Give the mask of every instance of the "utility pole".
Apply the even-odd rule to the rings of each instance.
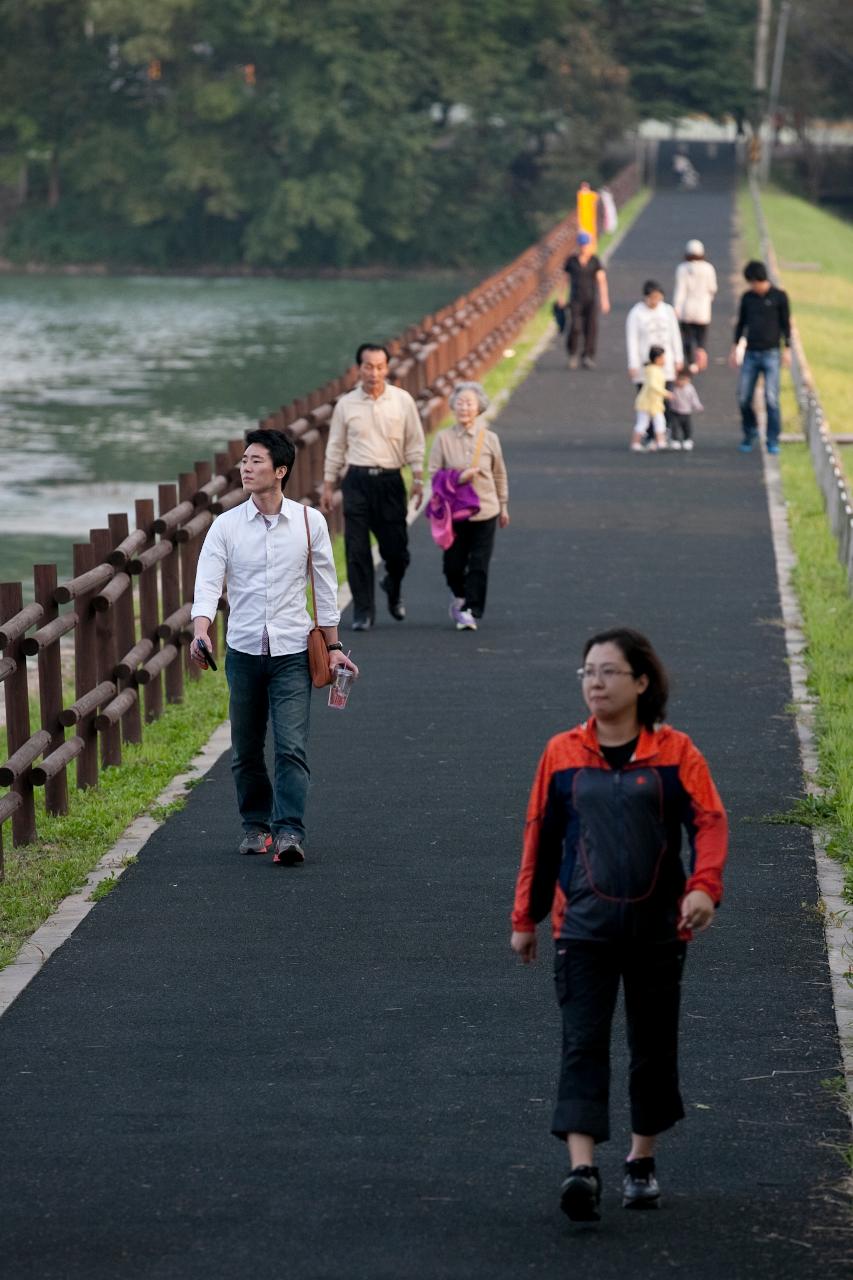
[[[757,172],[760,162],[762,125],[765,118],[767,82],[767,62],[772,0],[758,0],[755,53],[753,80],[753,112],[752,117],[753,137],[750,149],[750,167],[753,173]]]
[[[760,167],[760,181],[765,184],[769,177],[773,146],[776,137],[775,128],[775,120],[778,110],[785,54],[788,24],[792,6],[791,0],[782,0],[777,25],[776,37],[768,100],[768,114],[771,133],[762,151]]]

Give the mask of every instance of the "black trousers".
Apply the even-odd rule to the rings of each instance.
[[[691,415],[680,413],[674,410],[670,409],[669,414],[669,424],[673,440],[681,439],[686,442],[691,439],[692,433]]]
[[[598,330],[598,306],[597,299],[587,302],[571,302],[567,317],[567,348],[570,355],[575,354],[578,348],[581,335],[583,336],[583,355],[593,359],[596,353]]]
[[[465,605],[476,619],[482,617],[485,609],[489,564],[493,549],[498,516],[481,521],[458,521],[453,524],[455,536],[454,543],[443,553],[443,569],[447,583],[454,596],[464,599]]]
[[[370,534],[375,535],[390,581],[390,598],[399,597],[400,586],[410,559],[408,548],[407,505],[405,487],[399,471],[383,471],[378,474],[371,474],[372,469],[350,466],[342,482],[343,508],[345,523],[345,548],[348,580],[353,598],[355,618],[375,620],[374,574]]]
[[[681,322],[680,326],[685,359],[687,364],[694,363],[696,350],[700,347],[704,349],[708,325],[691,322]]]
[[[678,1026],[681,979],[686,947],[682,942],[657,943],[558,941],[555,959],[555,985],[563,1022],[563,1045],[557,1104],[553,1115],[552,1132],[563,1140],[568,1133],[584,1133],[601,1142],[609,1138],[610,1035],[619,984],[623,984],[630,1055],[630,1097],[632,1132],[649,1137],[666,1130],[684,1116],[678,1081]]]

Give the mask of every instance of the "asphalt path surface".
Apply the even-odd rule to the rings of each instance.
[[[612,315],[605,322],[598,370],[571,373],[556,342],[498,420],[510,473],[512,526],[498,535],[486,617],[477,635],[451,630],[438,557],[423,519],[414,525],[404,625],[381,613],[375,632],[352,638],[364,674],[343,714],[314,699],[308,865],[293,871],[235,854],[240,832],[225,757],[0,1021],[0,1274],[20,1280],[110,1280],[115,1277],[358,1280],[585,1275],[603,1280],[682,1274],[696,1280],[842,1276],[850,1263],[851,1221],[842,1189],[850,1130],[831,1087],[840,1065],[808,831],[771,822],[802,790],[760,457],[738,454],[732,376],[722,362],[730,340],[733,201],[728,190],[661,191],[633,227],[611,264]],[[727,896],[713,929],[690,947],[685,979],[682,1070],[687,1119],[662,1140],[658,1165],[666,1202],[658,1214],[623,1213],[618,1192],[628,1133],[623,1025],[614,1035],[613,1140],[599,1149],[605,1188],[602,1225],[574,1228],[556,1207],[566,1152],[549,1134],[560,1038],[544,927],[537,966],[522,968],[508,952],[509,912],[527,792],[544,741],[583,716],[575,672],[586,635],[620,621],[648,631],[674,676],[671,719],[704,749],[733,820]],[[668,288],[686,237],[700,235],[722,278],[694,454],[631,455],[632,391],[625,372],[623,321],[646,276],[659,276]]]

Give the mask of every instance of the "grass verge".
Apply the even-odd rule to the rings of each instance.
[[[806,445],[787,445],[780,455],[782,480],[797,563],[794,576],[807,642],[806,658],[810,690],[817,700],[816,723],[822,796],[800,803],[792,817],[808,825],[818,825],[829,833],[828,853],[844,863],[846,896],[853,902],[853,603]],[[849,429],[844,417],[849,399],[850,377],[841,361],[853,340],[853,227],[798,198],[772,190],[762,197],[763,209],[810,367],[831,427],[836,430]],[[743,189],[739,200],[745,252],[760,257],[758,234],[748,190]],[[796,422],[797,409],[790,377],[783,379],[783,417]]]
[[[83,792],[74,789],[72,768],[68,816],[54,819],[45,813],[42,790],[36,790],[38,843],[6,851],[6,879],[0,886],[0,969],[11,961],[27,937],[39,927],[65,896],[80,887],[96,864],[134,819],[145,812],[162,821],[180,805],[156,806],[157,797],[173,777],[182,772],[227,715],[227,688],[221,667],[217,673],[207,672],[200,681],[186,681],[184,703],[168,707],[160,720],[146,727],[142,745],[125,747],[122,767],[102,771],[99,788]],[[491,399],[510,391],[527,376],[534,350],[553,324],[550,299],[537,310],[502,360],[484,378],[484,385]],[[620,210],[620,228],[628,227],[649,199],[649,192],[643,190]],[[333,541],[339,581],[347,579],[342,536]],[[95,902],[112,890],[115,881],[107,878],[92,893]],[[38,708],[31,705],[31,723],[38,724]],[[603,236],[598,249],[604,250],[614,237]],[[4,759],[5,732],[0,728],[0,751]]]
[[[135,818],[148,811],[170,780],[184,770],[227,714],[227,688],[221,668],[217,673],[207,672],[201,681],[186,681],[184,703],[168,707],[160,720],[146,727],[143,744],[124,747],[122,766],[103,770],[99,787],[79,792],[73,785],[69,786],[69,814],[58,819],[45,813],[42,789],[36,789],[38,843],[6,851],[6,876],[0,887],[0,968],[10,962],[28,936],[42,923],[61,900],[83,884],[89,872]],[[96,900],[108,890],[101,889],[93,895]]]
[[[853,604],[844,570],[838,561],[835,541],[827,521],[822,496],[815,480],[810,456],[806,445],[786,445],[781,454],[783,483],[792,538],[797,561],[794,577],[807,639],[808,687],[817,700],[816,719],[820,767],[819,781],[825,792],[818,803],[798,808],[798,815],[805,824],[818,825],[830,832],[828,852],[845,863],[845,894],[853,902]]]

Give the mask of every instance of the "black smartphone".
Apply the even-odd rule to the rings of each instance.
[[[197,645],[210,669],[217,672],[217,665],[210,650],[203,640],[200,637],[197,641]]]

